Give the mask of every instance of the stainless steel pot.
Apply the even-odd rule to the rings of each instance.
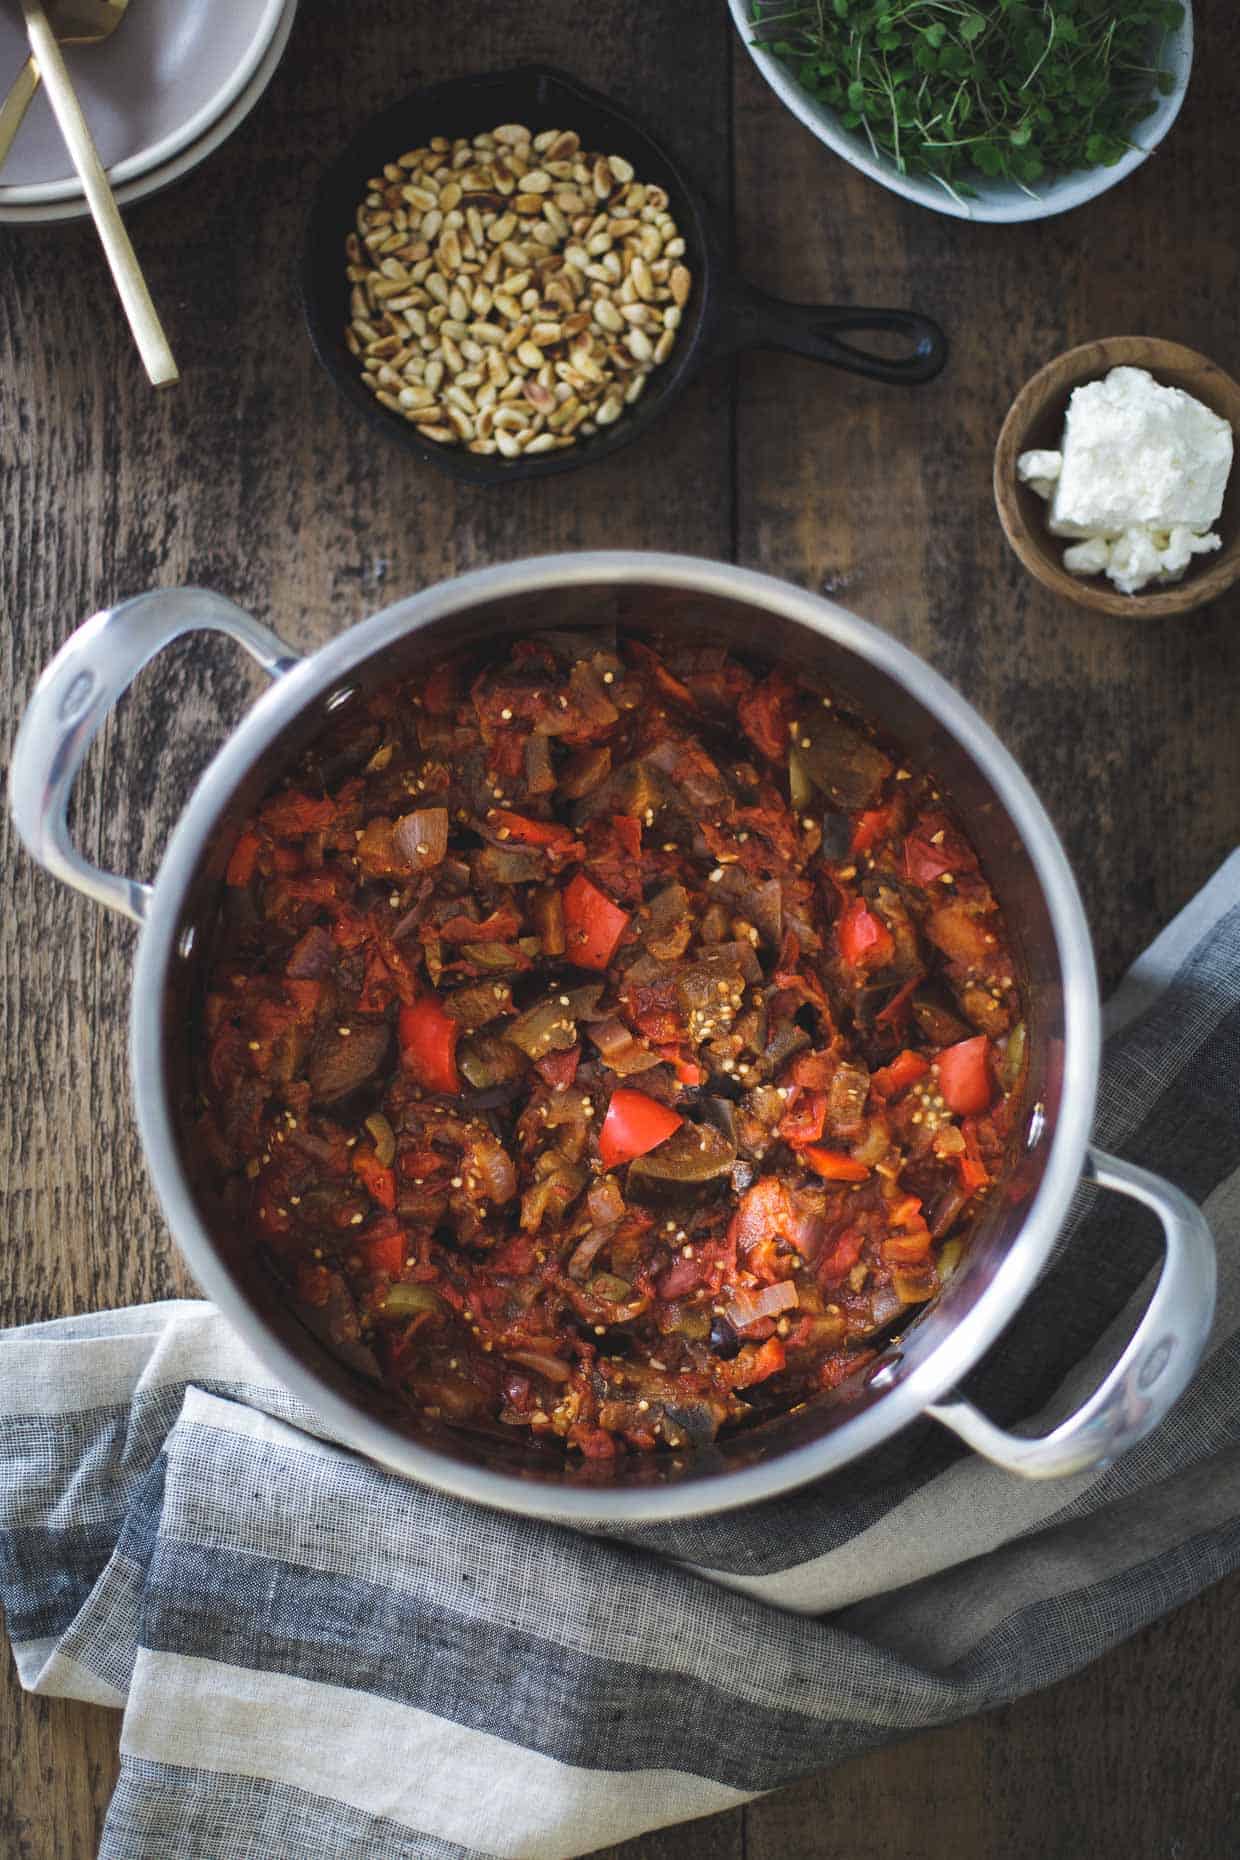
[[[1214,1306],[1215,1264],[1210,1234],[1196,1206],[1167,1182],[1089,1148],[1100,1048],[1098,999],[1089,938],[1074,880],[1055,832],[1019,768],[971,707],[927,666],[881,631],[828,602],[764,576],[693,558],[627,552],[554,556],[474,573],[396,603],[302,660],[266,627],[223,598],[194,588],[149,593],[93,617],[73,635],[43,675],[29,703],[12,756],[11,803],[19,832],[35,858],[68,883],[141,924],[130,1018],[133,1089],[148,1167],[173,1232],[198,1280],[260,1357],[349,1444],[398,1472],[473,1500],[558,1520],[653,1521],[717,1511],[768,1497],[845,1466],[923,1414],[931,1414],[992,1461],[1027,1477],[1051,1477],[1105,1464],[1154,1428],[1186,1385],[1203,1349]],[[218,1220],[192,1147],[192,1035],[225,864],[241,818],[330,715],[383,682],[417,673],[444,649],[553,624],[619,624],[632,630],[691,629],[749,651],[817,667],[942,780],[962,813],[1012,930],[1030,1001],[1030,1080],[1022,1111],[1022,1151],[940,1298],[917,1318],[861,1384],[688,1457],[638,1456],[601,1484],[597,1466],[569,1467],[540,1447],[483,1441],[407,1415],[390,1395],[336,1360],[279,1301],[249,1239]],[[72,847],[65,818],[69,790],[89,744],[139,670],[171,639],[202,629],[227,633],[256,659],[273,683],[212,761],[173,832],[154,885],[97,870]],[[1126,1350],[1089,1401],[1043,1439],[1008,1435],[952,1391],[1014,1317],[1047,1263],[1081,1177],[1152,1207],[1166,1232],[1166,1257],[1155,1292]]]

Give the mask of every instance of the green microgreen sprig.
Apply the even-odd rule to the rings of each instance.
[[[1013,182],[1029,193],[1039,180],[1080,169],[1113,165],[1133,146],[1132,133],[1175,83],[1161,64],[1166,35],[1182,24],[1184,8],[1175,0],[953,0],[752,0],[756,41],[785,61],[805,89],[904,173],[930,176],[955,195],[973,195],[969,175]]]

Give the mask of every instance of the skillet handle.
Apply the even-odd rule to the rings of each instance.
[[[941,372],[948,358],[947,336],[934,321],[916,312],[892,309],[798,305],[775,298],[746,282],[737,281],[732,288],[727,345],[734,349],[757,348],[793,352],[891,385],[917,385],[930,381]],[[846,340],[852,333],[895,332],[908,339],[908,353],[894,358],[875,354]]]
[[[152,890],[146,883],[101,870],[83,857],[72,843],[67,824],[67,805],[73,782],[93,739],[142,668],[170,642],[187,633],[202,630],[222,632],[244,647],[273,680],[293,669],[301,661],[273,631],[228,600],[205,589],[183,588],[150,592],[98,613],[78,628],[44,671],[30,698],[13,747],[9,776],[10,807],[19,835],[34,858],[63,882],[141,924]]]
[[[1145,1204],[1159,1216],[1165,1235],[1165,1261],[1152,1297],[1125,1351],[1097,1389],[1077,1412],[1044,1437],[1021,1437],[998,1428],[965,1399],[935,1403],[926,1410],[992,1463],[1027,1478],[1051,1478],[1104,1467],[1157,1428],[1188,1384],[1203,1353],[1214,1312],[1216,1289],[1216,1255],[1210,1230],[1198,1206],[1169,1182],[1128,1162],[1090,1148],[1085,1179]]]

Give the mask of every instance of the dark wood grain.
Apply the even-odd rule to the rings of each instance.
[[[1119,626],[1059,606],[1025,578],[1004,544],[990,504],[989,464],[998,424],[1020,382],[1059,349],[1096,334],[1141,330],[1186,342],[1240,373],[1235,228],[1240,200],[1229,93],[1240,28],[1212,20],[1184,116],[1163,153],[1113,197],[1045,227],[965,227],[897,201],[833,159],[782,110],[749,66],[717,0],[549,0],[541,9],[477,0],[420,8],[401,0],[304,0],[285,60],[257,112],[195,177],[126,216],[184,375],[179,390],[157,397],[146,386],[88,226],[0,230],[0,598],[4,744],[38,668],[86,613],[155,584],[198,580],[231,595],[309,648],[395,596],[479,563],[563,548],[647,545],[742,559],[835,595],[911,642],[967,692],[1020,754],[1065,831],[1110,981],[1240,837],[1239,605],[1149,630]],[[425,79],[533,58],[562,64],[634,108],[735,222],[742,264],[770,289],[805,300],[914,304],[941,318],[954,341],[950,373],[915,394],[873,387],[796,359],[764,355],[712,367],[649,442],[576,477],[479,494],[424,470],[347,419],[316,369],[300,325],[293,274],[306,201],[320,166],[365,117]],[[625,1860],[987,1860],[1122,1854],[1139,1860],[1217,1860],[1240,1849],[1235,1764],[1240,1583],[1229,1582],[1052,1694],[871,1757],[738,1813],[629,1844]],[[7,1244],[0,1255],[0,1300],[7,1323],[193,1290],[157,1215],[133,1132],[124,1054],[132,931],[51,884],[20,853],[0,821],[1,1140]],[[148,876],[186,790],[255,687],[235,653],[200,642],[150,668],[91,756],[74,804],[75,831],[92,858]],[[0,1855],[18,1860],[90,1860],[115,1769],[115,1715],[19,1695],[6,1668],[0,1720]]]

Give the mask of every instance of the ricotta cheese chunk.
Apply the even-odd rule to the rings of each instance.
[[[1230,425],[1182,389],[1162,385],[1145,369],[1118,366],[1103,379],[1076,388],[1069,401],[1061,451],[1042,449],[1023,453],[1017,461],[1018,476],[1048,502],[1048,529],[1054,534],[1074,541],[1063,557],[1068,570],[1080,574],[1105,573],[1122,592],[1134,593],[1152,583],[1178,581],[1195,555],[1219,548],[1221,539],[1210,530],[1220,513],[1233,459],[1233,437]]]

